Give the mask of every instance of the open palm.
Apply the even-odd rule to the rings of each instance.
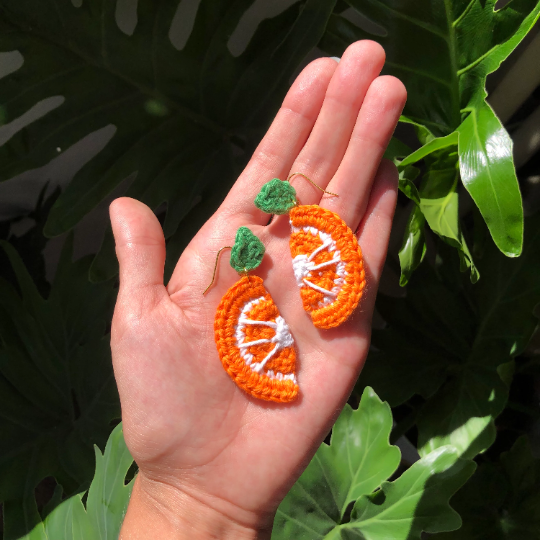
[[[405,101],[405,87],[395,78],[378,76],[385,60],[381,46],[367,40],[350,45],[339,64],[334,59],[318,59],[307,66],[295,81],[266,136],[218,211],[210,218],[185,250],[167,287],[163,282],[165,244],[161,227],[152,212],[140,202],[124,198],[116,200],[110,208],[120,268],[120,290],[113,322],[112,345],[114,367],[122,404],[124,431],[128,447],[140,468],[139,489],[148,489],[154,499],[186,499],[229,518],[243,528],[259,529],[270,526],[276,508],[328,432],[347,399],[365,359],[369,345],[372,313],[380,274],[384,262],[396,198],[397,174],[392,163],[380,162]],[[216,254],[222,246],[231,245],[239,226],[247,226],[265,243],[266,255],[257,271],[290,328],[297,348],[297,378],[301,393],[292,404],[277,404],[254,399],[238,388],[224,370],[215,349],[213,326],[216,307],[228,288],[240,278],[228,264],[229,253],[223,253],[215,286],[203,297],[202,293],[210,281]],[[268,226],[268,216],[255,208],[253,200],[263,184],[274,177],[285,179],[291,171],[299,171],[340,197],[323,195],[299,176],[292,180],[301,204],[318,204],[340,215],[357,234],[364,256],[367,285],[359,308],[345,324],[333,330],[317,330],[303,307],[294,277],[289,247],[290,228],[287,216],[276,217]]]

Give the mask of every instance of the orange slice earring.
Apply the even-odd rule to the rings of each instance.
[[[230,264],[242,277],[226,292],[217,308],[214,325],[215,340],[220,359],[226,371],[240,388],[255,398],[282,403],[295,400],[299,391],[295,373],[296,354],[293,339],[285,320],[281,317],[277,307],[263,285],[261,277],[248,275],[248,271],[255,269],[260,265],[265,251],[264,244],[246,227],[241,227],[237,232],[234,246],[223,247],[217,254],[212,282],[203,294],[207,292],[214,282],[219,255],[226,248],[232,249]]]
[[[335,196],[336,194],[327,192],[315,184],[304,174],[297,172],[290,174],[286,182],[275,178],[263,185],[255,200],[255,205],[264,212],[279,215],[289,213],[291,228],[290,247],[294,273],[300,293],[304,308],[311,316],[314,325],[319,328],[326,329],[337,327],[347,320],[359,304],[366,283],[361,249],[354,233],[338,215],[317,205],[299,205],[297,199],[295,190],[288,181],[294,176],[300,175],[320,190]]]

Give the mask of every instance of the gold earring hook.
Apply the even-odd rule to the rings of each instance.
[[[207,291],[211,288],[214,283],[218,264],[220,255],[223,250],[228,249],[232,249],[232,246],[226,246],[221,248],[218,252],[216,256],[215,264],[213,272],[212,280],[209,286],[207,287],[203,293],[203,297],[205,295]]]
[[[325,190],[316,184],[304,174],[299,172],[292,172],[287,179],[289,182],[291,178],[296,175],[299,175],[303,177],[315,187],[326,194],[328,194],[334,196],[339,197],[339,195]]]

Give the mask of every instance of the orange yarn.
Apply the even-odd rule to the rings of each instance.
[[[244,276],[227,291],[217,309],[214,326],[217,349],[224,368],[239,387],[256,398],[278,402],[289,402],[295,400],[299,390],[295,375],[296,354],[291,336],[287,327],[271,297],[265,289],[261,278],[256,276]]]
[[[301,205],[290,210],[290,221],[293,229],[290,241],[290,246],[295,274],[300,290],[304,309],[310,313],[315,326],[324,329],[336,327],[345,322],[356,308],[361,298],[366,283],[361,249],[353,232],[336,214],[317,205]]]

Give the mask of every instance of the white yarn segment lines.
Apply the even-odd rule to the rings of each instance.
[[[293,269],[297,284],[299,288],[306,286],[311,288],[323,294],[323,298],[320,303],[319,308],[331,304],[335,300],[345,281],[346,272],[345,269],[345,264],[341,259],[341,254],[335,242],[330,234],[309,226],[301,227],[296,227],[291,223],[293,234],[301,232],[320,238],[322,244],[310,254],[298,254],[293,259]],[[315,277],[315,273],[319,274],[326,269],[334,268],[335,273],[335,277],[333,281],[333,287],[330,289],[323,288],[312,282],[310,278]],[[326,250],[332,257],[318,264],[314,261],[318,254]]]
[[[289,380],[296,384],[298,384],[294,373],[285,374],[278,371],[271,370],[265,371],[265,366],[278,354],[280,350],[293,346],[294,342],[288,326],[285,321],[281,316],[277,316],[274,321],[252,320],[250,315],[254,308],[262,302],[267,302],[266,298],[263,296],[246,302],[242,308],[235,330],[236,342],[240,352],[240,356],[251,370],[257,373],[266,375],[268,378],[282,381]],[[270,328],[275,331],[273,336],[250,341],[246,341],[246,331],[248,327],[256,325]],[[254,355],[249,352],[250,347],[271,344],[274,346],[260,362],[254,362]]]

